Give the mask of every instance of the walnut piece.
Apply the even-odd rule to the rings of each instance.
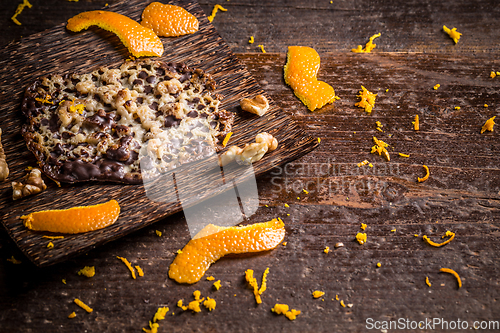
[[[276,138],[265,132],[261,132],[256,137],[256,142],[250,144],[246,144],[243,149],[236,146],[229,147],[227,151],[220,155],[219,162],[219,166],[224,166],[234,161],[242,165],[249,165],[254,162],[258,161],[263,157],[266,152],[275,150],[278,146],[278,142]]]
[[[255,97],[251,99],[245,98],[240,101],[240,107],[245,111],[261,116],[267,112],[269,108],[269,103],[266,97],[262,95],[256,95]]]
[[[38,168],[33,168],[23,179],[24,184],[20,182],[12,182],[13,194],[13,200],[21,199],[27,196],[37,194],[41,192],[47,188],[41,176],[41,172]]]
[[[3,181],[8,177],[9,173],[8,165],[6,161],[6,155],[5,155],[1,141],[2,130],[0,128],[0,181]]]

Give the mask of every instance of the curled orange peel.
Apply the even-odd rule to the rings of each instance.
[[[23,221],[26,228],[36,231],[44,231],[60,233],[73,234],[86,232],[101,229],[114,223],[118,218],[120,211],[119,203],[115,200],[111,200],[101,204],[89,206],[82,206],[61,210],[47,210],[35,212],[20,217]]]
[[[73,32],[77,32],[88,29],[91,26],[97,26],[105,30],[112,32],[117,35],[122,42],[134,57],[153,56],[161,56],[164,50],[162,42],[153,30],[143,26],[126,16],[113,12],[97,10],[98,11],[91,11],[83,12],[69,19],[66,28]]]
[[[296,96],[312,111],[338,99],[335,95],[334,88],[322,81],[317,80],[317,75],[320,65],[320,58],[318,53],[313,49],[309,47],[299,46],[288,46],[287,61],[284,67],[284,75],[285,83],[291,86]]]
[[[194,238],[190,240],[182,250],[176,257],[170,266],[169,271],[169,277],[177,282],[192,284],[198,282],[208,269],[210,265],[225,255],[264,251],[273,249],[284,239],[285,233],[284,222],[280,219],[274,219],[270,221],[239,227],[222,227],[209,224],[198,233]]]
[[[154,31],[159,36],[168,37],[172,37],[195,33],[199,28],[199,23],[196,17],[183,8],[175,5],[168,5],[157,2],[153,2],[145,8],[142,14],[142,18],[141,25]]]

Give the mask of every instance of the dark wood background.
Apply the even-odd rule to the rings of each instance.
[[[29,264],[2,229],[0,233],[0,330],[12,332],[140,332],[161,305],[176,311],[161,322],[159,332],[236,332],[269,331],[315,332],[366,331],[366,320],[433,319],[479,321],[500,321],[499,290],[500,180],[498,127],[493,133],[478,134],[485,120],[498,114],[500,78],[489,79],[490,70],[500,71],[499,1],[332,1],[280,1],[258,2],[233,0],[221,2],[229,11],[217,13],[213,25],[252,74],[284,111],[292,115],[308,133],[322,139],[319,149],[258,179],[260,208],[249,222],[260,222],[280,215],[287,225],[286,246],[259,255],[224,258],[211,267],[207,273],[222,281],[222,290],[212,291],[210,282],[203,280],[193,286],[178,285],[166,277],[175,252],[189,241],[189,232],[182,213],[61,264],[41,269]],[[281,79],[287,45],[313,46],[320,54],[322,62],[319,78],[331,84],[342,99],[314,113],[307,111]],[[2,0],[0,14],[2,45],[62,23],[81,11],[101,8],[116,1],[45,1],[35,2],[17,18],[24,24],[18,27],[10,19],[18,2]],[[179,298],[189,302],[195,289],[218,301],[214,312],[184,313],[174,306]],[[266,266],[271,268],[262,305],[256,306],[251,291],[244,286],[244,270],[253,268],[259,281]],[[379,95],[371,116],[354,105],[361,84]],[[303,312],[293,323],[269,311],[275,303],[285,303]],[[391,144],[391,162],[369,153],[374,135]],[[355,54],[348,52],[377,32],[382,33],[372,54]],[[448,229],[458,234],[446,247],[433,248],[422,242],[424,233],[437,241]],[[144,268],[145,276],[133,281],[117,254]],[[368,242],[362,246],[353,241],[361,223],[367,223]],[[442,31],[442,24],[464,33],[457,46]],[[450,267],[462,275],[463,287],[459,290],[452,275],[438,273],[440,267]],[[75,273],[86,265],[95,266],[97,273],[91,280]],[[95,309],[90,315],[71,302],[78,297]],[[415,180],[424,174],[422,163],[429,166],[432,176],[422,184]],[[416,113],[421,117],[421,131],[413,132],[411,122]],[[355,165],[366,158],[375,165],[372,169]],[[325,291],[324,301],[311,297],[313,290]],[[207,16],[215,3],[201,2]],[[6,260],[12,255],[24,263],[16,266]],[[375,130],[377,119],[384,125],[384,134]],[[341,308],[334,295],[353,307]],[[412,154],[408,160],[397,156],[398,152]],[[260,53],[256,45],[264,44],[267,54]],[[344,242],[344,248],[332,249],[336,242]],[[73,310],[78,314],[75,319],[66,319]],[[332,248],[329,254],[322,253],[325,246]],[[161,238],[155,235],[155,229],[164,232]],[[442,86],[436,91],[431,88],[438,83]],[[424,283],[428,275],[432,288]],[[252,34],[256,43],[247,43]],[[309,195],[300,191],[307,186]]]

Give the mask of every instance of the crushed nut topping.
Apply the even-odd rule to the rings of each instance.
[[[37,194],[41,192],[47,188],[41,176],[41,172],[38,168],[34,168],[23,178],[23,182],[12,182],[13,194],[13,200],[20,199],[32,195]]]
[[[256,95],[255,97],[251,99],[245,98],[240,101],[240,107],[245,111],[261,116],[266,113],[269,109],[269,103],[266,97],[262,95]]]

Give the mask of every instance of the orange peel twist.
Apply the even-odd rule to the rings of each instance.
[[[320,65],[320,58],[318,53],[313,49],[309,47],[299,46],[288,46],[287,61],[284,67],[284,77],[286,84],[290,85],[297,97],[312,111],[336,100],[334,88],[322,81],[317,80],[317,75]]]
[[[91,11],[83,12],[69,19],[66,28],[73,32],[79,32],[87,29],[91,26],[97,26],[105,30],[112,32],[117,35],[122,42],[134,57],[153,56],[161,56],[164,50],[162,42],[153,30],[143,26],[126,16],[113,12],[97,10],[98,11]]]
[[[105,203],[89,206],[82,206],[61,210],[47,210],[35,212],[21,217],[26,228],[37,231],[45,231],[59,233],[73,234],[86,232],[101,229],[114,223],[118,218],[120,211],[119,203],[115,200],[111,200]]]
[[[145,8],[142,14],[142,18],[141,25],[154,31],[158,36],[169,37],[175,37],[195,33],[199,28],[199,23],[196,17],[183,8],[175,5],[168,5],[157,2],[153,2]]]
[[[258,223],[241,227],[222,227],[209,224],[198,233],[194,238],[190,240],[182,250],[176,257],[170,266],[169,271],[169,277],[177,282],[192,284],[198,282],[208,269],[210,265],[225,255],[255,252],[259,252],[273,249],[284,239],[285,233],[284,222],[280,219],[274,219],[268,222]]]

